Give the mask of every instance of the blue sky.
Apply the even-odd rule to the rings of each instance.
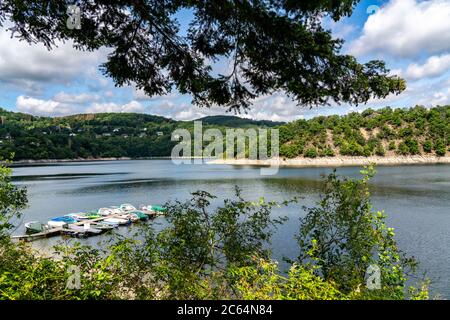
[[[354,54],[362,63],[375,58],[384,60],[392,73],[399,74],[407,80],[408,89],[399,96],[390,96],[383,100],[372,100],[366,105],[356,106],[344,105],[321,106],[313,109],[298,106],[281,92],[255,99],[252,109],[245,117],[286,121],[302,118],[309,118],[317,115],[342,114],[352,111],[361,111],[368,107],[377,108],[385,106],[408,107],[420,104],[431,107],[450,103],[450,0],[362,0],[352,15],[336,23],[325,17],[324,25],[333,31],[334,36],[345,39],[343,53]],[[73,49],[70,43],[60,44],[54,51],[48,51],[41,45],[30,45],[12,38],[5,29],[0,29],[0,106],[9,110],[31,113],[36,115],[57,116],[76,113],[95,112],[144,112],[184,120],[194,119],[207,115],[224,114],[224,108],[203,109],[190,105],[191,98],[174,92],[163,97],[148,97],[131,86],[116,88],[111,80],[105,77],[98,71],[98,67],[105,59],[108,50],[100,50],[96,52],[80,52]],[[183,30],[191,17],[191,12],[184,11],[177,14]],[[227,69],[227,62],[223,61],[214,67],[218,70]]]

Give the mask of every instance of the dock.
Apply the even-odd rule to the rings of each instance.
[[[32,234],[18,235],[11,236],[12,239],[24,241],[32,241],[44,238],[47,238],[63,234],[71,233],[72,234],[80,233],[81,232],[65,227],[57,227],[37,233]],[[113,214],[115,215],[103,216],[98,218],[90,219],[83,221],[76,222],[68,224],[70,226],[83,226],[86,224],[94,224],[97,222],[101,222],[106,219],[113,218],[118,218],[123,219],[119,214]],[[156,217],[156,213],[150,212],[143,212],[151,218]]]

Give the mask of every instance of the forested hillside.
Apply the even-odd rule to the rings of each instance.
[[[198,119],[204,124],[208,124],[213,125],[230,127],[237,128],[242,128],[258,126],[259,127],[273,127],[285,124],[284,122],[275,122],[267,120],[251,120],[235,116],[210,116]]]
[[[170,156],[172,148],[177,142],[171,140],[171,132],[178,128],[185,128],[192,131],[193,121],[177,121],[162,117],[145,114],[122,113],[84,114],[57,118],[39,117],[21,113],[10,112],[0,108],[0,157],[7,158],[13,151],[15,155],[14,160],[31,159],[64,159],[114,157],[149,157]],[[229,127],[273,127],[280,124],[279,122],[263,121],[257,121],[229,116],[221,116],[219,117],[209,117],[202,120],[204,129],[215,127],[223,130]]]
[[[230,116],[207,117],[202,119],[204,129],[215,127],[223,130],[227,128],[275,127],[280,129],[280,155],[287,158],[333,156],[341,155],[350,156],[366,156],[375,155],[384,156],[426,154],[444,156],[448,151],[450,132],[450,106],[427,109],[419,106],[411,109],[396,109],[386,108],[376,111],[368,109],[359,114],[355,112],[344,116],[322,116],[307,120],[300,120],[281,125],[275,122],[265,121],[256,121]],[[193,129],[193,121],[177,121],[153,115],[128,113],[87,114],[56,118],[32,116],[28,114],[9,112],[0,108],[0,157],[7,157],[14,151],[16,160],[27,159],[62,159],[116,157],[148,157],[169,156],[173,147],[177,142],[171,141],[171,132],[178,128]]]
[[[448,152],[450,132],[450,106],[445,106],[428,109],[419,106],[409,109],[393,109],[388,107],[378,110],[367,109],[361,113],[354,112],[344,116],[322,116],[307,120],[300,120],[286,124],[280,127],[280,155],[287,158],[293,158],[301,156],[308,157],[335,156],[339,155],[348,156],[370,156],[374,155],[383,156],[428,154],[433,155],[443,156]]]

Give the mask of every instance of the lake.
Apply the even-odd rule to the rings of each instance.
[[[294,259],[297,255],[297,246],[293,237],[297,230],[299,217],[305,215],[302,206],[313,206],[319,198],[322,176],[333,170],[329,168],[283,168],[274,176],[261,176],[259,168],[224,165],[175,165],[169,160],[136,160],[132,161],[79,162],[14,167],[14,183],[28,188],[29,204],[14,234],[24,234],[23,222],[34,220],[46,222],[49,218],[71,212],[95,210],[101,207],[129,203],[136,205],[147,204],[162,204],[169,200],[182,200],[190,198],[190,193],[197,190],[205,190],[219,197],[215,204],[219,204],[224,198],[233,196],[235,185],[241,188],[245,199],[258,200],[262,195],[267,200],[288,200],[295,196],[302,197],[299,203],[273,212],[289,217],[289,221],[279,228],[273,239],[274,258],[289,257]],[[397,240],[401,249],[421,261],[421,267],[432,280],[431,292],[450,299],[450,165],[428,165],[421,166],[377,167],[378,173],[371,183],[372,197],[375,210],[384,210],[388,215],[388,225],[395,228]],[[352,167],[338,168],[338,174],[358,178],[360,168]],[[39,240],[38,246],[49,247],[62,238]],[[80,241],[94,243],[109,236],[103,235]],[[131,234],[133,228],[119,228],[121,233]],[[153,222],[158,226],[164,225],[164,218],[158,218]]]

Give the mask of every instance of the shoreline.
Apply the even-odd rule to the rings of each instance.
[[[418,156],[406,156],[384,157],[375,156],[365,157],[345,157],[341,156],[335,157],[309,158],[300,157],[302,158],[284,159],[276,158],[264,160],[236,159],[218,159],[207,162],[210,164],[224,164],[240,166],[273,166],[299,168],[314,167],[334,167],[357,166],[362,166],[372,164],[379,166],[417,165],[436,164],[450,164],[450,156],[436,157],[438,156]]]
[[[126,157],[109,157],[107,158],[87,158],[65,159],[41,159],[37,160],[31,159],[27,159],[12,161],[11,166],[33,165],[48,164],[68,163],[73,162],[83,162],[112,161],[116,161],[133,160],[132,158]]]
[[[331,157],[309,158],[301,157],[290,159],[286,159],[274,158],[265,160],[239,159],[207,159],[206,164],[221,164],[241,166],[269,166],[290,167],[295,167],[299,168],[306,167],[332,167],[355,166],[360,166],[367,165],[371,163],[382,166],[397,165],[444,164],[450,164],[450,155],[440,157],[436,156],[429,156],[415,155],[413,156],[387,156],[383,157],[379,156],[361,157],[363,156],[341,156]],[[29,159],[13,161],[10,166],[25,166],[66,163],[79,162],[123,161],[132,160],[170,160],[170,157],[144,157],[140,158],[120,157],[110,157],[106,158],[88,158],[66,159],[51,159],[33,160]]]

